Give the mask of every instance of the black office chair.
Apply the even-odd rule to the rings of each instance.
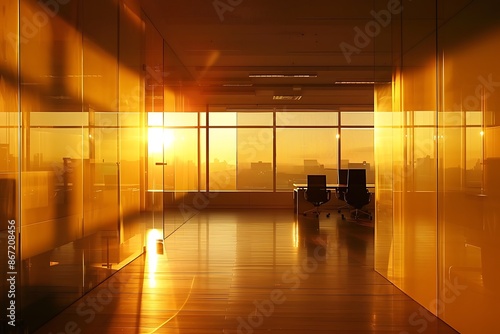
[[[347,204],[351,206],[351,218],[357,220],[363,215],[371,220],[372,216],[370,212],[361,209],[371,202],[371,195],[366,186],[366,169],[349,169],[348,174],[347,190],[345,194],[345,200]],[[342,213],[342,219],[345,219],[345,217]]]
[[[339,169],[338,172],[338,184],[341,185],[347,185],[343,187],[339,186],[336,190],[336,198],[341,201],[345,201],[345,194],[347,190],[348,174],[348,169]],[[341,206],[337,209],[339,214],[344,209],[349,209],[351,205],[347,204],[342,206]]]
[[[316,217],[319,217],[320,213],[319,207],[330,200],[331,192],[327,188],[326,175],[307,175],[307,188],[304,194],[306,200],[314,205],[314,208],[303,212],[303,215],[307,215],[309,213],[314,213]],[[327,213],[327,218],[331,214]]]

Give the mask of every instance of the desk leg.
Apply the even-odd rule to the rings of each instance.
[[[304,199],[304,189],[294,189],[294,209],[296,216],[298,216],[302,214],[301,208],[302,209],[303,209]]]
[[[294,213],[297,214],[298,212],[298,190],[296,189],[294,189],[293,192],[294,209]]]

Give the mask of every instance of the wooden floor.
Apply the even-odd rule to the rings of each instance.
[[[118,272],[41,328],[35,333],[178,333],[182,334],[227,333],[253,334],[266,333],[299,334],[330,333],[457,333],[434,317],[376,272],[373,267],[373,228],[342,221],[336,213],[329,217],[312,218],[300,217],[299,222],[291,210],[204,210],[192,218],[165,241],[165,254],[157,255],[151,250]]]

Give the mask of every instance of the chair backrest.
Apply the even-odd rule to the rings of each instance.
[[[339,169],[338,172],[338,184],[341,184],[346,185],[348,182],[348,169]]]
[[[327,182],[326,181],[326,175],[307,175],[307,185],[308,189],[311,188],[315,188],[326,189]]]
[[[357,209],[361,209],[362,207],[370,202],[370,194],[366,187],[366,169],[349,169],[348,176],[348,186],[347,191],[345,195],[345,199],[347,203]]]
[[[348,169],[339,169],[338,172],[338,184],[341,185],[347,185],[348,181]],[[345,200],[344,196],[346,191],[347,191],[347,186],[342,186],[344,187],[338,187],[336,190],[336,194],[337,198],[341,200]]]
[[[366,170],[364,169],[349,169],[348,172],[348,181],[347,179],[348,188],[354,186],[358,186],[362,188],[366,188]]]
[[[308,182],[306,193],[305,191],[306,200],[312,203],[315,205],[319,205],[328,201],[330,197],[329,196],[330,192],[327,190],[326,175],[307,175],[307,184]]]
[[[356,209],[360,209],[364,206],[370,203],[371,195],[367,190],[368,189],[357,186],[352,186],[354,187],[349,188],[345,194],[345,201]]]

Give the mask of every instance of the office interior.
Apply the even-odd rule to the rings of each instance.
[[[375,184],[372,199],[374,239],[374,270],[419,304],[460,333],[493,333],[498,319],[500,234],[500,103],[500,67],[497,56],[500,34],[499,3],[493,0],[401,0],[301,3],[296,1],[270,5],[263,1],[198,1],[195,6],[176,1],[132,0],[0,0],[0,156],[2,268],[2,309],[9,307],[7,274],[16,270],[17,318],[36,328],[143,254],[150,239],[158,241],[175,234],[200,210],[293,209],[293,183],[305,181],[307,174],[325,174],[333,184],[340,168],[362,168],[367,170],[367,182]],[[290,12],[295,15],[290,26],[282,19]],[[15,242],[15,258],[9,259],[9,246]],[[259,48],[243,42],[247,40],[261,42]]]

